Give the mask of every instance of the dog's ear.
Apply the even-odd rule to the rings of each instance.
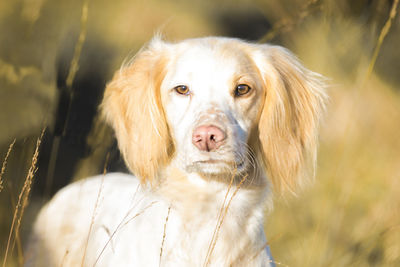
[[[152,182],[156,178],[161,167],[167,164],[173,151],[173,144],[166,121],[164,111],[161,103],[160,88],[165,73],[166,57],[166,44],[159,39],[155,39],[147,47],[142,49],[129,64],[123,66],[120,70],[116,72],[112,80],[107,86],[104,95],[103,102],[101,106],[102,112],[107,122],[111,125],[115,132],[120,149],[127,165],[132,172],[140,178],[142,182]]]
[[[258,45],[254,59],[260,71],[263,80],[265,91],[265,99],[259,122],[259,140],[261,144],[261,152],[267,173],[270,178],[275,189],[279,192],[287,190],[293,192],[309,178],[313,178],[316,159],[318,127],[320,118],[323,112],[326,97],[324,84],[322,76],[311,71],[302,66],[294,55],[282,47],[266,45]]]

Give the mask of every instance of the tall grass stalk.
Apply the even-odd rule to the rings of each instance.
[[[74,49],[74,54],[72,59],[70,65],[66,81],[66,85],[71,94],[71,98],[73,97],[73,93],[72,86],[77,72],[79,68],[79,62],[84,42],[85,42],[87,34],[88,8],[89,4],[89,0],[84,0],[82,5],[82,9],[80,30],[79,37]],[[60,136],[55,136],[52,145],[49,164],[47,171],[46,184],[45,191],[45,195],[49,196],[53,181],[60,143]],[[70,107],[67,108],[66,115],[67,119],[66,124],[68,121],[69,115],[69,111]]]
[[[129,210],[113,232],[110,236],[108,240],[99,254],[93,266],[94,267],[96,266],[100,258],[104,252],[105,250],[112,240],[112,239],[116,233],[131,221],[145,212],[145,211],[159,201],[153,201],[132,217],[126,221],[125,221],[129,215],[133,208]]]
[[[81,25],[80,32],[77,43],[76,42],[74,53],[69,70],[69,72],[66,81],[66,87],[71,88],[75,77],[77,72],[79,68],[79,61],[83,46],[84,43],[86,38],[87,32],[88,10],[89,0],[84,0],[82,7],[81,21]]]
[[[299,25],[309,14],[313,12],[312,7],[318,7],[320,0],[309,0],[301,9],[296,18],[290,19],[289,19],[285,17],[276,22],[272,27],[272,29],[267,32],[258,42],[260,43],[264,43],[270,41],[274,38],[279,34],[291,31],[295,25]]]
[[[392,22],[395,17],[397,13],[397,9],[399,0],[394,0],[389,15],[389,17],[381,31],[377,41],[377,44],[375,48],[371,59],[369,63],[366,75],[361,77],[354,87],[355,88],[353,97],[351,101],[358,101],[362,93],[361,89],[365,87],[365,83],[367,82],[371,75],[384,40],[388,33],[391,27]],[[332,176],[332,179],[338,179],[338,171],[344,163],[345,159],[346,160],[344,155],[348,153],[351,149],[351,147],[348,141],[343,141],[336,149],[335,154],[340,155],[336,164],[337,167],[335,171]],[[348,134],[348,133],[353,125],[352,121],[346,121],[344,129],[344,134]],[[350,105],[349,112],[353,113],[356,108],[356,104]],[[355,184],[351,184],[351,187],[355,186]],[[344,198],[341,200],[344,201]]]
[[[377,44],[374,50],[372,58],[368,67],[367,74],[367,79],[371,74],[373,70],[375,64],[381,48],[382,44],[390,29],[392,24],[392,22],[395,18],[397,14],[397,9],[399,1],[400,0],[394,0],[391,9],[389,16],[389,17],[381,31],[378,39]]]
[[[14,232],[14,241],[13,245],[11,249],[13,249],[15,243],[15,239],[19,236],[19,230],[25,209],[28,203],[30,193],[34,176],[37,170],[37,159],[38,161],[39,150],[46,127],[42,131],[36,142],[36,147],[33,155],[31,164],[23,186],[18,197],[18,201],[15,209],[8,239],[4,258],[2,267],[5,267],[6,265],[8,253],[10,249],[11,241]]]
[[[244,181],[248,178],[247,174],[243,176],[243,177],[239,183],[236,187],[236,189],[233,193],[228,202],[226,206],[225,205],[226,200],[232,184],[233,179],[232,177],[231,182],[229,186],[219,213],[219,216],[217,220],[217,225],[210,243],[206,258],[204,266],[207,266],[210,262],[212,254],[215,248],[216,242],[217,242],[220,230],[221,227],[227,214],[228,210],[233,199],[236,195]],[[233,177],[235,176],[234,174]]]
[[[8,159],[9,156],[11,152],[16,141],[16,139],[14,139],[12,143],[10,145],[7,152],[3,162],[2,167],[0,173],[0,192],[2,191],[3,187],[3,176],[5,172],[6,167]]]
[[[166,229],[170,213],[171,207],[172,206],[169,206],[167,215],[165,221],[164,226],[163,235],[160,251],[159,267],[160,265],[161,267],[161,263],[163,251],[164,244],[166,236]]]
[[[226,201],[234,180],[236,171],[235,172],[232,176],[226,193],[224,197],[224,199],[219,212],[218,215],[217,222],[211,239],[210,244],[208,248],[204,264],[203,266],[205,266],[208,264],[209,258],[210,253],[213,242],[214,239],[217,231],[219,222],[223,212],[223,209],[225,205]]]
[[[104,182],[104,178],[107,171],[107,167],[109,159],[109,153],[107,153],[103,169],[103,173],[100,186],[99,189],[96,200],[92,215],[91,222],[90,224],[88,233],[85,246],[81,264],[81,266],[84,266],[85,259],[88,245],[90,237],[94,223],[96,215],[96,210],[97,210],[103,187]]]

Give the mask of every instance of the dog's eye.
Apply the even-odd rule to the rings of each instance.
[[[235,89],[235,96],[241,96],[246,94],[250,92],[251,91],[251,87],[245,84],[239,84]]]
[[[190,92],[188,86],[184,85],[179,85],[175,87],[174,86],[174,90],[178,93],[182,95],[188,95]]]

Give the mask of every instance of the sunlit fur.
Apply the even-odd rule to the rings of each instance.
[[[271,206],[272,192],[296,191],[297,187],[313,177],[316,158],[318,124],[323,110],[325,97],[323,80],[321,76],[304,68],[290,52],[282,47],[263,44],[254,44],[231,38],[209,37],[170,43],[156,38],[118,71],[107,86],[101,108],[104,117],[114,130],[121,151],[127,165],[134,175],[116,173],[87,179],[70,185],[58,193],[41,211],[35,224],[27,258],[27,266],[80,266],[274,266],[264,231],[264,216],[266,208]],[[193,144],[192,135],[199,126],[215,126],[225,133],[226,139],[217,149],[210,151],[201,150]],[[237,84],[246,84],[252,89],[240,96],[234,95]],[[173,89],[183,84],[189,88],[187,96]]]
[[[261,143],[264,162],[269,176],[277,190],[283,190],[287,189],[294,192],[297,186],[303,184],[306,180],[314,177],[317,147],[318,125],[324,106],[325,94],[323,80],[320,75],[304,68],[292,53],[281,47],[264,45],[259,52],[258,63],[267,91],[263,110],[259,123],[259,139]]]
[[[156,48],[154,43],[147,49],[136,56],[133,63],[129,63],[121,68],[115,75],[111,83],[109,83],[105,92],[102,107],[103,113],[106,119],[113,127],[118,141],[119,147],[129,168],[143,181],[151,181],[157,177],[161,166],[165,166],[173,152],[173,143],[165,120],[164,113],[160,100],[160,93],[159,88],[163,78],[166,58],[163,58],[163,53]]]
[[[298,185],[302,185],[309,179],[313,178],[316,158],[318,127],[319,121],[322,114],[325,97],[323,80],[320,75],[303,67],[294,55],[284,48],[265,44],[259,45],[245,43],[231,38],[227,46],[227,50],[232,45],[240,47],[252,58],[260,74],[264,88],[264,102],[256,131],[259,135],[249,141],[250,151],[257,152],[257,157],[264,163],[264,167],[277,192],[288,190],[294,193]],[[104,98],[102,109],[105,116],[114,129],[122,152],[129,168],[143,181],[152,181],[159,175],[159,171],[168,164],[174,150],[174,143],[169,132],[160,98],[160,86],[163,80],[171,51],[162,40],[156,38],[128,64],[122,67],[107,87]]]

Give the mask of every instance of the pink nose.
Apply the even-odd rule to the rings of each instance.
[[[225,132],[218,127],[211,125],[207,125],[209,126],[200,126],[195,129],[192,136],[192,143],[201,151],[208,151],[206,152],[212,151],[217,149],[222,145],[224,140],[226,139],[226,135]]]

